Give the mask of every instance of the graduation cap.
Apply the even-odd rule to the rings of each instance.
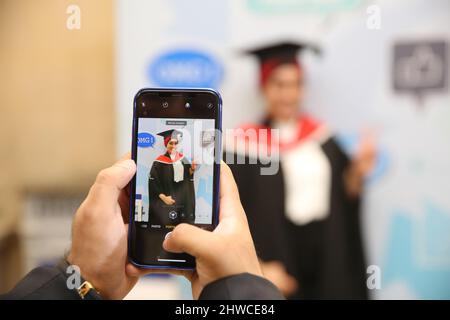
[[[245,51],[246,54],[249,54],[257,57],[260,63],[260,70],[261,84],[264,85],[274,69],[279,66],[285,64],[292,64],[300,68],[300,63],[297,56],[298,53],[305,50],[310,50],[316,54],[320,54],[320,50],[318,46],[309,43],[291,42],[282,42],[263,46]]]
[[[168,143],[171,139],[175,139],[179,141],[182,137],[182,132],[176,129],[171,129],[159,133],[156,135],[162,136],[164,140],[164,144],[166,147]]]

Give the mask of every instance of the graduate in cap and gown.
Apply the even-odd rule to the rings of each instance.
[[[190,163],[177,149],[182,137],[182,132],[175,129],[171,129],[157,134],[163,137],[166,152],[155,159],[150,170],[148,183],[149,203],[149,223],[155,225],[176,225],[183,222],[195,224],[195,203],[194,174],[196,167],[196,163]]]
[[[256,130],[257,135],[242,135],[247,147],[243,150],[225,145],[225,157],[227,162],[234,157],[234,164],[230,165],[236,180],[258,254],[266,277],[274,283],[287,297],[312,299],[335,298],[367,299],[366,270],[360,226],[360,207],[364,178],[372,169],[375,159],[375,148],[370,136],[363,138],[354,158],[350,159],[344,152],[326,125],[302,111],[301,107],[304,91],[304,70],[296,55],[305,48],[318,52],[316,48],[310,45],[297,43],[279,43],[246,52],[258,58],[260,65],[260,86],[266,105],[266,116],[261,122],[243,125],[239,130]],[[254,143],[260,147],[270,140],[270,130],[266,140],[259,135],[260,129],[278,129],[279,170],[274,175],[261,175],[261,168],[265,166],[252,151],[257,149],[248,146]],[[245,164],[236,163],[237,156],[245,157]],[[251,164],[251,159],[257,159],[256,164]]]

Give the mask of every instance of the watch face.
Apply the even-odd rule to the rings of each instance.
[[[99,298],[99,294],[91,283],[87,281],[84,281],[81,285],[77,290],[77,291],[79,295],[82,299],[95,299]]]

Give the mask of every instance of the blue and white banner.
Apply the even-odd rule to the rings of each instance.
[[[304,0],[223,0],[219,1],[197,0],[116,0],[117,32],[116,52],[117,106],[117,150],[119,155],[130,149],[133,95],[143,86],[213,87],[222,92],[224,128],[231,128],[242,122],[253,121],[262,116],[265,107],[258,87],[257,62],[241,53],[253,45],[274,40],[293,39],[313,41],[322,47],[322,56],[304,55],[303,60],[306,72],[306,109],[313,115],[329,124],[340,137],[345,149],[351,154],[362,132],[368,130],[375,133],[379,154],[376,170],[367,182],[363,215],[363,232],[369,265],[379,267],[382,287],[371,290],[372,298],[450,298],[450,95],[449,90],[450,2],[446,0],[399,0],[395,1],[335,0],[326,1]]]

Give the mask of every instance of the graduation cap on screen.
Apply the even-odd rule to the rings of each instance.
[[[301,65],[298,59],[298,54],[303,51],[308,50],[312,51],[315,54],[321,54],[320,48],[316,45],[310,43],[300,42],[295,42],[285,41],[287,42],[282,42],[270,44],[247,50],[244,53],[255,56],[258,60],[260,64],[261,85],[265,83],[269,76],[275,68],[283,64],[294,64],[300,68]]]
[[[171,129],[156,134],[163,137],[165,146],[167,146],[168,142],[172,139],[181,140],[182,136],[183,135],[181,131],[176,129]]]

